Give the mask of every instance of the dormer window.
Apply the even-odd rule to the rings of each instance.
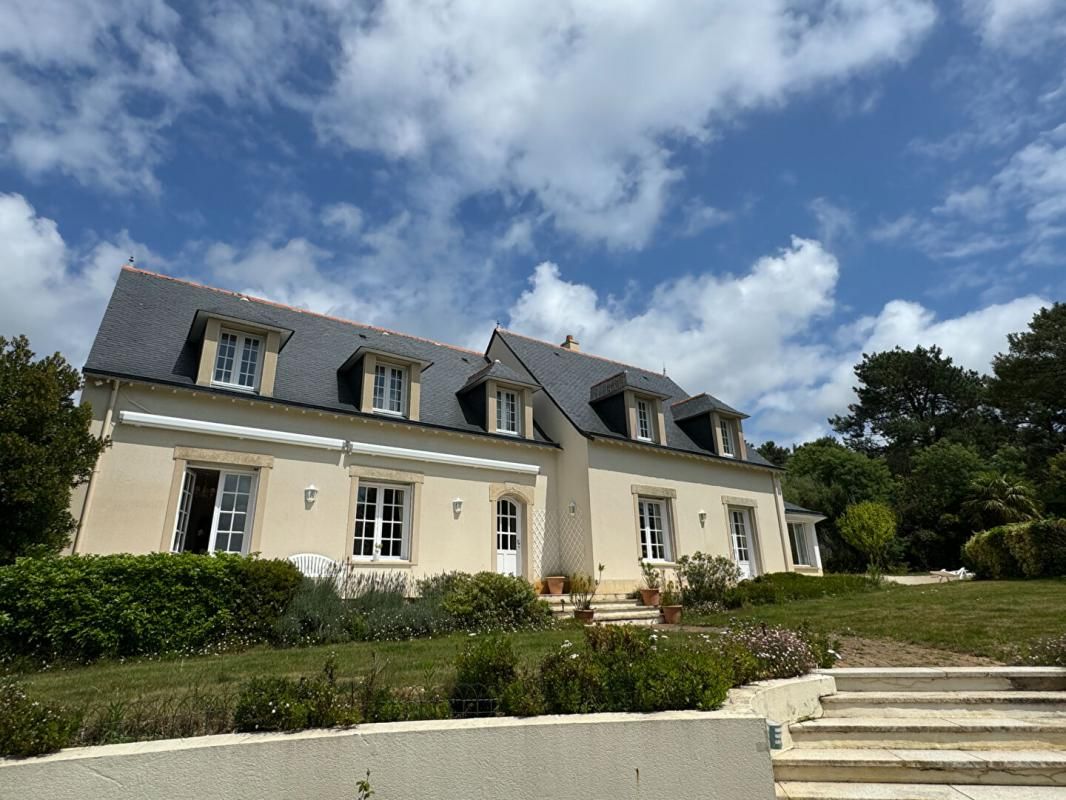
[[[224,387],[250,391],[255,391],[259,383],[264,345],[261,337],[232,330],[221,329],[219,336],[212,383]]]
[[[521,431],[519,410],[520,406],[517,392],[505,389],[496,389],[496,432],[515,435],[520,435]]]
[[[648,401],[638,398],[636,401],[637,423],[637,438],[642,441],[653,442],[652,434],[651,419],[651,410]]]
[[[722,455],[729,457],[736,457],[736,445],[735,430],[733,421],[726,419],[719,419],[722,447]]]
[[[399,415],[405,414],[407,387],[407,370],[403,367],[380,363],[375,366],[373,393],[373,411]]]

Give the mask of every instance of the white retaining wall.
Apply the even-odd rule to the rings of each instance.
[[[774,788],[764,719],[751,713],[750,709],[712,712],[678,712],[431,721],[365,725],[347,730],[310,731],[292,734],[239,734],[72,749],[49,756],[18,761],[0,759],[0,798],[24,800],[129,800],[133,798],[187,800],[355,800],[355,783],[370,768],[375,800],[464,800],[498,798],[513,800],[624,800],[628,798],[723,800],[773,800]]]

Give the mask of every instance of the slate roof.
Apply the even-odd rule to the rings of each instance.
[[[740,412],[707,393],[702,393],[679,402],[675,402],[670,406],[675,420],[681,420],[688,419],[697,415],[714,411],[724,412],[744,418],[749,416]]]
[[[488,380],[496,380],[524,386],[539,388],[538,384],[532,382],[499,360],[495,360],[473,374],[460,391],[466,391]]]
[[[593,385],[590,389],[589,402],[596,402],[615,395],[627,389],[642,391],[647,394],[665,399],[668,396],[654,390],[648,385],[648,381],[645,376],[632,373],[627,368]]]
[[[359,415],[344,380],[339,379],[338,370],[360,347],[406,356],[429,363],[422,373],[420,421],[407,424],[446,428],[514,442],[514,437],[486,433],[482,421],[465,409],[457,394],[473,375],[492,365],[481,353],[306,311],[131,268],[122,269],[85,366],[84,372],[189,387],[194,387],[201,345],[189,335],[198,312],[207,312],[293,331],[291,338],[279,354],[274,394],[270,401]],[[217,388],[197,387],[201,390],[248,397]],[[539,428],[534,442],[552,444]]]
[[[668,376],[578,351],[574,351],[498,328],[495,333],[511,350],[527,370],[579,430],[590,436],[630,441],[627,437],[610,429],[590,402],[591,391],[594,386],[617,375],[624,370],[633,386],[668,398],[663,401],[667,444],[663,449],[692,453],[735,462],[732,458],[720,457],[699,446],[677,423],[671,405],[687,399],[690,395]],[[746,462],[779,470],[749,446]],[[719,402],[707,394],[712,401]]]
[[[805,515],[824,517],[822,513],[808,509],[787,501],[785,501],[784,504],[785,511],[790,514]]]

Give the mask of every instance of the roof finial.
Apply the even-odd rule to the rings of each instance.
[[[496,321],[496,328],[498,329],[502,327],[502,324],[500,320],[498,318]]]
[[[128,264],[132,266],[133,265],[135,265],[135,259],[133,255],[131,254],[128,259]]]
[[[664,361],[662,370],[662,374],[664,377],[667,376],[667,370],[665,362]]]

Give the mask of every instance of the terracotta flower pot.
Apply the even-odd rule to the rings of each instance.
[[[663,605],[661,609],[663,620],[666,624],[679,624],[681,620],[682,610],[682,605]]]
[[[575,618],[579,620],[584,624],[590,624],[592,623],[595,611],[594,609],[575,609],[574,614]]]
[[[550,576],[543,579],[548,595],[562,595],[566,579],[565,576]]]
[[[659,605],[660,599],[660,588],[643,588],[639,590],[642,604],[643,606],[654,607]]]

